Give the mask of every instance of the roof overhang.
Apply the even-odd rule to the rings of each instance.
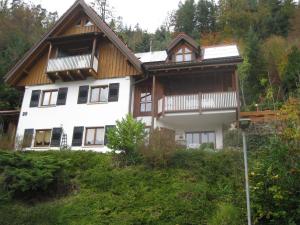
[[[197,69],[201,70],[206,69],[210,69],[212,70],[218,68],[236,68],[237,65],[243,61],[241,57],[232,57],[228,58],[221,58],[217,59],[203,60],[199,62],[195,62],[173,63],[166,63],[162,62],[152,63],[144,63],[143,65],[146,71],[157,74],[165,72],[179,71],[186,70],[193,70]]]

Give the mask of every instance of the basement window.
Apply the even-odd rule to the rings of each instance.
[[[45,90],[47,91],[43,91],[42,104],[40,105],[45,106],[51,106],[56,105],[57,98],[58,92],[58,90]]]
[[[211,143],[215,146],[216,139],[215,132],[207,131],[209,132],[187,132],[186,135],[186,143],[187,147],[192,148],[199,148],[201,144],[210,143]]]
[[[36,130],[35,141],[35,147],[49,147],[51,138],[51,129],[46,129],[44,130]]]

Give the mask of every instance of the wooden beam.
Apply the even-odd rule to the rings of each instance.
[[[70,80],[74,81],[74,78],[68,70],[66,73],[66,75]]]
[[[49,61],[51,54],[52,47],[52,43],[50,41],[49,46],[49,48],[47,57],[47,61],[45,67],[45,75],[47,73],[47,69]]]
[[[85,77],[83,73],[79,70],[77,70],[77,73],[79,77],[83,80],[85,79]]]
[[[97,39],[98,38],[94,37],[93,42],[92,52],[91,57],[90,68],[93,68],[93,64],[94,60],[96,47]]]
[[[152,79],[152,110],[151,117],[152,115],[151,125],[151,129],[154,130],[154,122],[156,101],[156,95],[155,97],[156,89],[156,76],[154,75]]]
[[[236,85],[237,101],[238,106],[237,111],[236,120],[237,118],[237,125],[239,128],[240,113],[240,101],[239,86],[239,80],[237,72],[237,70],[235,70],[234,74]]]

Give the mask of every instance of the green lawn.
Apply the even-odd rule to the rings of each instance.
[[[7,193],[3,189],[0,193],[0,225],[12,225],[33,224],[40,225],[95,224],[156,224],[225,224],[238,225],[245,224],[245,215],[244,188],[242,156],[240,152],[221,152],[217,153],[198,151],[182,152],[175,155],[172,159],[169,167],[162,169],[151,169],[144,165],[131,166],[123,168],[119,168],[114,165],[111,155],[88,152],[49,152],[29,152],[23,154],[32,154],[35,158],[44,155],[51,155],[56,158],[69,159],[71,164],[73,191],[64,197],[49,199],[45,201],[31,204],[6,197]]]

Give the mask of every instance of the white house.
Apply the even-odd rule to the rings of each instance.
[[[223,128],[237,119],[239,114],[238,87],[236,67],[241,60],[236,45],[220,46],[200,48],[194,40],[185,34],[179,34],[172,42],[165,51],[142,53],[134,54],[83,0],[78,0],[71,7],[31,50],[30,49],[5,77],[5,81],[10,85],[24,90],[24,94],[17,131],[17,137],[24,140],[20,143],[24,149],[58,149],[62,146],[69,146],[73,149],[91,149],[104,152],[108,150],[106,146],[106,132],[119,120],[127,114],[132,113],[135,117],[144,121],[148,128],[163,128],[174,132],[174,138],[189,147],[198,147],[203,143],[213,143],[216,148],[223,148]]]

